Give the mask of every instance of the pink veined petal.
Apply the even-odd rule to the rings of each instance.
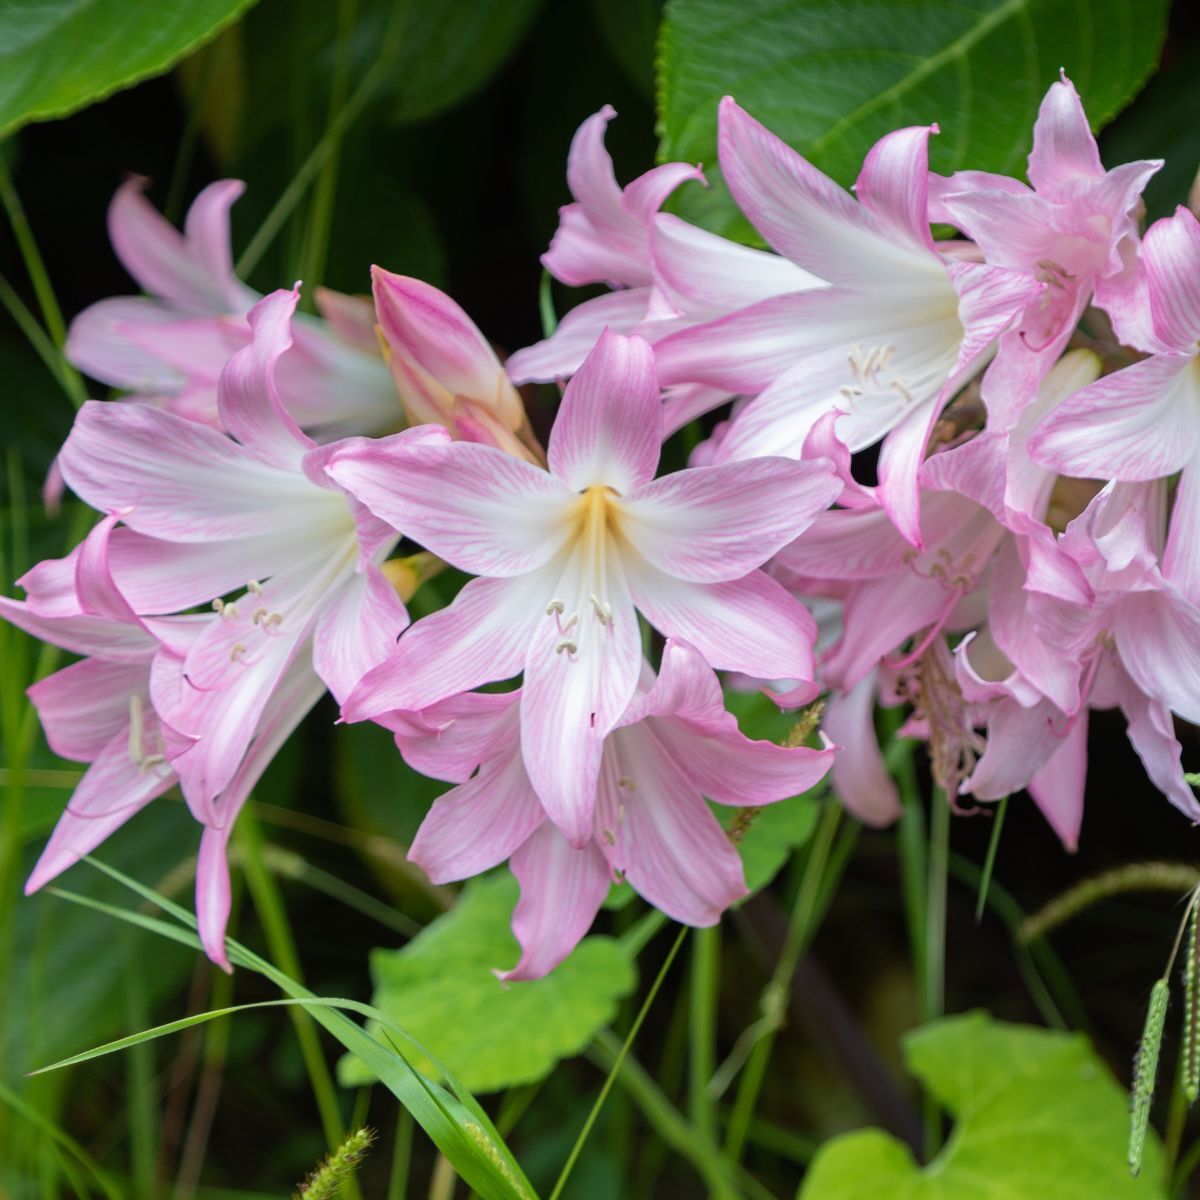
[[[1081,178],[1099,179],[1104,173],[1097,145],[1079,97],[1073,84],[1064,74],[1061,80],[1050,86],[1042,102],[1034,128],[1033,147],[1028,159],[1028,175],[1035,188],[1040,192],[1053,197]]]
[[[1147,695],[1165,704],[1185,719],[1195,724],[1200,723],[1200,610],[1172,589],[1129,594],[1117,605],[1114,627],[1118,653],[1125,669]]]
[[[393,526],[459,568],[477,574],[501,577],[519,576],[545,565],[561,548],[571,529],[571,507],[577,499],[554,475],[492,447],[460,442],[437,445],[412,440],[413,430],[386,439],[354,443],[329,458],[325,470],[332,479]]]
[[[127,598],[115,582],[110,567],[109,547],[119,516],[111,515],[96,524],[78,548],[75,564],[76,591],[80,607],[88,613],[114,621],[139,623]]]
[[[50,747],[61,757],[88,763],[96,758],[111,739],[123,732],[128,740],[131,705],[145,696],[149,670],[149,656],[145,660],[124,661],[87,658],[66,667],[32,685],[27,693],[37,712]]]
[[[296,475],[261,463],[252,453],[215,430],[145,406],[89,401],[81,408],[59,458],[65,479],[78,495],[100,511],[124,513],[125,524],[145,534],[183,542],[202,542],[262,534],[322,520],[329,515],[329,495]]]
[[[394,733],[398,748],[410,766],[429,777],[457,784],[467,781],[479,766],[519,742],[519,707],[520,693],[518,689],[504,693],[465,693],[437,703],[419,712],[395,712],[383,714],[376,720]]]
[[[228,973],[233,973],[225,949],[225,937],[231,906],[231,893],[227,849],[231,826],[220,828],[206,827],[202,836],[197,864],[195,898],[199,937],[206,954],[212,962]]]
[[[652,349],[641,337],[625,337],[606,329],[565,390],[548,443],[549,469],[572,489],[581,491],[591,486],[605,486],[625,495],[653,478],[659,459],[663,434],[662,408]]]
[[[339,292],[319,285],[314,290],[314,299],[320,316],[332,329],[337,338],[346,345],[376,358],[379,353],[378,339],[375,331],[376,315],[372,301],[366,297]]]
[[[928,141],[930,134],[939,132],[937,125],[911,127],[897,130],[880,139],[868,153],[855,186],[855,194],[858,200],[891,230],[909,243],[915,250],[936,253],[929,226],[928,203]]]
[[[118,189],[110,206],[108,219],[110,238],[123,265],[145,290],[190,312],[229,312],[242,289],[233,277],[229,264],[228,233],[228,209],[241,193],[244,185],[234,179],[212,183],[196,198],[187,219],[187,238],[176,230],[144,199],[142,179],[131,178]],[[223,222],[224,232],[217,232]]]
[[[776,250],[815,276],[837,285],[868,287],[908,282],[914,272],[941,270],[935,256],[914,250],[906,240],[899,243],[871,212],[745,112],[728,96],[719,107],[719,154],[723,175],[740,208]]]
[[[1186,463],[1200,442],[1200,365],[1194,357],[1158,354],[1102,378],[1062,402],[1028,440],[1033,459],[1065,475],[1134,481],[1150,480],[1172,474]]]
[[[815,622],[805,607],[776,582],[761,571],[753,571],[741,579],[709,584],[688,582],[666,575],[645,563],[629,580],[636,606],[662,634],[683,639],[693,645],[714,669],[738,671],[758,679],[771,680],[783,679],[810,680],[813,674],[812,648],[817,634]]]
[[[466,879],[494,867],[514,854],[545,821],[545,815],[524,769],[519,745],[511,745],[493,760],[483,765],[478,774],[438,798],[419,828],[408,854],[409,860],[418,864],[434,884]]]
[[[958,297],[958,316],[964,330],[952,376],[949,394],[964,382],[968,376],[984,362],[1003,332],[1014,325],[1023,310],[1046,292],[1047,286],[1023,271],[984,264],[966,262],[952,264],[947,272]]]
[[[806,530],[816,516],[835,501],[842,487],[825,462],[802,463],[782,458],[758,458],[749,461],[682,470],[649,483],[620,503],[620,531],[655,568],[688,581],[707,583],[741,578]]]
[[[1152,783],[1182,812],[1194,823],[1200,820],[1200,802],[1184,777],[1181,764],[1182,747],[1175,736],[1172,718],[1167,708],[1143,694],[1133,681],[1122,672],[1118,679],[1118,694],[1121,707],[1128,723],[1127,734]]]
[[[107,837],[153,800],[168,790],[175,782],[174,774],[163,765],[147,767],[131,760],[129,735],[127,731],[115,734],[96,757],[81,779],[25,885],[26,895],[33,893],[101,844]]]
[[[537,577],[533,579],[473,579],[466,584],[451,605],[417,621],[403,634],[395,650],[386,661],[366,674],[343,705],[342,714],[346,721],[360,721],[394,710],[418,710],[485,683],[509,678],[521,671],[535,624],[545,618],[546,582]]]
[[[1176,491],[1162,566],[1163,575],[1174,584],[1191,603],[1200,606],[1200,442],[1181,474]]]
[[[591,844],[575,850],[551,822],[545,821],[511,857],[510,868],[521,885],[521,894],[512,916],[512,929],[521,947],[522,954],[514,969],[497,973],[502,982],[542,978],[563,961],[587,932],[609,890],[611,875],[602,854]]]
[[[164,321],[127,320],[116,323],[112,331],[113,338],[127,342],[172,369],[179,381],[174,388],[166,389],[175,393],[174,404],[180,405],[188,391],[214,390],[222,369],[231,356],[250,342],[251,332],[245,316],[205,315]],[[199,408],[198,402],[192,399],[190,407]],[[218,424],[215,417],[207,423]],[[159,310],[171,316],[171,310]]]
[[[690,422],[726,403],[731,398],[725,390],[686,384],[665,390],[663,398],[664,432],[668,437]],[[690,461],[694,465],[713,465],[708,461],[702,461],[695,456],[701,447],[697,447]]]
[[[879,454],[877,495],[884,509],[901,535],[914,546],[920,548],[922,544],[919,474],[928,440],[940,416],[940,406],[935,403],[916,407],[885,437]]]
[[[896,787],[885,766],[874,724],[874,713],[877,682],[875,674],[867,674],[849,691],[836,693],[830,702],[821,728],[838,745],[832,766],[833,789],[845,808],[861,822],[875,828],[887,827],[901,816],[902,806]]]
[[[1194,353],[1200,333],[1200,223],[1188,209],[1180,206],[1172,217],[1158,221],[1146,232],[1142,245],[1142,254],[1145,265],[1151,312],[1155,333],[1164,344],[1180,351]]]
[[[516,399],[508,400],[502,368],[493,350],[469,316],[449,296],[425,282],[372,267],[373,290],[380,327],[393,353],[417,364],[450,393],[489,402],[500,402],[506,413]]]
[[[313,667],[339,703],[344,702],[366,672],[386,660],[409,621],[407,610],[392,586],[375,565],[366,565],[346,584],[320,617],[314,634]]]
[[[528,776],[547,814],[573,846],[582,846],[590,839],[597,781],[605,737],[627,709],[637,684],[642,661],[639,625],[620,564],[612,553],[598,568],[589,561],[591,549],[580,545],[566,563],[553,593],[563,611],[542,616],[534,630],[525,665],[521,705],[521,742]]]
[[[1086,710],[1073,723],[1069,731],[1047,761],[1030,778],[1027,789],[1042,813],[1067,850],[1073,852],[1077,849],[1084,808],[1084,793],[1087,771],[1087,741],[1088,721]]]
[[[825,286],[824,281],[798,267],[786,257],[739,245],[670,214],[659,214],[651,226],[651,248],[655,271],[655,281],[675,308],[691,317],[707,317],[738,309],[771,296]]]
[[[821,515],[804,535],[777,555],[772,569],[780,568],[779,575],[785,581],[792,579],[870,580],[884,574],[901,570],[912,555],[912,547],[902,538],[881,509],[864,507],[856,510],[837,510]],[[798,590],[803,590],[803,584],[797,583]]]
[[[120,297],[102,300],[90,306],[72,320],[65,349],[67,359],[83,373],[104,383],[140,392],[173,393],[183,386],[184,379],[179,369],[127,336],[126,328],[131,327],[158,329],[178,320],[178,315],[148,297]]]
[[[230,358],[221,374],[218,386],[219,414],[225,429],[262,461],[283,468],[296,469],[304,454],[315,443],[300,430],[281,402],[274,378],[278,361],[292,346],[291,322],[299,297],[298,286],[290,291],[279,289],[260,301],[250,312],[248,318],[252,333],[251,343]]]
[[[694,786],[644,724],[616,731],[606,749],[603,794],[605,799],[596,811],[597,841],[613,869],[623,873],[637,892],[672,918],[695,926],[715,925],[724,909],[747,893],[740,856]]]
[[[955,219],[948,205],[950,199],[964,193],[998,189],[1015,196],[1028,194],[1030,190],[1027,185],[1013,178],[988,172],[964,170],[945,177],[931,172],[927,186],[930,222],[955,225]]]
[[[618,290],[583,302],[566,313],[550,337],[512,354],[505,363],[505,369],[510,379],[517,385],[533,381],[550,382],[575,374],[606,328],[620,334],[631,334],[645,317],[651,294],[648,286]]]
[[[1033,777],[1062,746],[1069,729],[1067,719],[1047,700],[1026,709],[1014,701],[997,701],[993,706],[988,720],[986,749],[962,790],[982,800],[998,800],[1026,788]]]
[[[652,219],[666,199],[684,182],[693,181],[705,182],[701,167],[681,162],[663,163],[649,170],[634,180],[624,189],[623,204],[626,211],[646,229]]]
[[[155,648],[154,638],[137,624],[117,622],[84,614],[44,616],[27,603],[0,596],[0,616],[35,637],[79,655],[96,655],[111,659],[131,659],[148,661]]]

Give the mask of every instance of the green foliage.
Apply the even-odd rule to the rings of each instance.
[[[60,117],[120,89],[163,72],[244,12],[254,0],[0,0],[0,137],[28,121]]]
[[[343,1144],[325,1158],[295,1193],[295,1200],[332,1200],[340,1194],[350,1178],[362,1163],[377,1134],[368,1127],[363,1127],[350,1134]]]
[[[1054,1032],[996,1021],[980,1011],[931,1023],[906,1037],[904,1047],[909,1067],[956,1120],[954,1133],[934,1162],[922,1170],[902,1143],[875,1129],[835,1137],[819,1151],[800,1191],[798,1200],[940,1200],[1029,1200],[1033,1197],[1052,1197],[1056,1200],[1119,1200],[1165,1196],[1160,1187],[1161,1153],[1153,1136],[1147,1146],[1148,1171],[1138,1178],[1130,1177],[1122,1151],[1127,1117],[1125,1095],[1083,1035]]]
[[[449,1067],[473,1091],[488,1092],[542,1079],[560,1060],[582,1052],[597,1031],[614,1019],[619,1001],[633,990],[637,977],[629,954],[620,942],[601,936],[587,937],[561,966],[545,979],[502,985],[492,972],[513,966],[520,952],[508,925],[517,890],[515,880],[506,873],[470,884],[451,912],[433,922],[403,950],[375,950],[370,961],[375,984],[373,1003]],[[340,1081],[347,1086],[371,1082],[374,1077],[361,1062],[346,1056],[339,1066]]]
[[[715,169],[717,103],[726,93],[834,178],[847,185],[855,178],[867,149],[882,135],[904,125],[940,123],[942,134],[931,146],[932,166],[943,173],[964,167],[1020,174],[1031,142],[1031,128],[1042,94],[1063,66],[1083,96],[1094,127],[1100,128],[1125,106],[1153,70],[1162,44],[1168,0],[1096,0],[1084,6],[1072,0],[890,0],[748,0],[733,6],[726,0],[669,0],[660,42],[659,95],[661,158],[704,162],[712,188],[682,190],[678,204],[684,214],[722,232],[747,233]]]

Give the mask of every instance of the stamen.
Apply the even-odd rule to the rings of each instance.
[[[256,580],[249,580],[246,586],[247,591],[256,595],[261,595],[263,591],[263,588],[260,582]]]
[[[135,763],[144,763],[144,748],[143,744],[144,726],[144,711],[142,699],[139,695],[130,696],[129,707],[130,726],[129,735],[129,748],[130,760]]]
[[[565,610],[565,605],[563,601],[558,599],[552,599],[546,607],[546,615],[562,614]]]
[[[629,791],[636,791],[636,784],[633,778],[626,776],[622,776],[618,778],[618,786]]]
[[[252,624],[257,625],[267,616],[269,610],[265,607],[259,606],[254,612],[252,616]]]
[[[239,655],[246,651],[246,646],[240,642],[234,644],[230,651],[230,661],[235,663],[239,661]]]
[[[612,830],[604,829],[602,832],[602,836],[609,845],[615,847],[617,839]]]
[[[611,627],[613,622],[613,615],[611,605],[606,602],[602,602],[594,593],[590,593],[588,598],[595,610],[596,617],[603,626]]]
[[[566,653],[569,659],[573,661],[578,649],[577,644],[573,641],[569,639],[563,639],[556,645],[555,650],[556,654]]]

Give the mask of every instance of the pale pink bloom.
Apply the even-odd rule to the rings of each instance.
[[[487,446],[448,441],[414,451],[393,439],[362,444],[333,455],[327,469],[338,482],[376,513],[455,566],[484,577],[469,581],[451,606],[421,620],[406,633],[387,662],[366,676],[342,711],[354,721],[396,710],[420,710],[463,691],[524,672],[521,728],[526,769],[548,813],[575,845],[590,838],[603,739],[621,718],[633,697],[642,660],[638,611],[663,634],[689,640],[714,668],[736,670],[762,678],[811,679],[814,624],[806,609],[757,568],[831,502],[839,487],[826,466],[773,459],[684,471],[654,480],[662,438],[662,409],[649,345],[606,332],[568,386],[549,441],[547,472]]]
[[[456,439],[487,444],[536,462],[544,458],[530,431],[523,403],[488,342],[464,311],[444,293],[422,281],[372,267],[372,277],[376,311],[392,374],[410,425],[430,423],[444,426]]]
[[[222,926],[228,888],[223,847],[250,783],[327,687],[342,701],[365,671],[383,659],[408,621],[403,604],[377,567],[399,536],[341,490],[324,472],[324,462],[340,445],[316,447],[284,410],[275,385],[275,367],[290,345],[290,320],[297,298],[295,291],[273,293],[251,311],[252,343],[232,357],[220,380],[219,406],[225,433],[148,406],[89,402],[83,407],[61,455],[64,477],[75,492],[98,509],[121,515],[124,527],[113,532],[97,562],[138,614],[165,614],[211,603],[211,616],[153,626],[166,653],[156,658],[149,694],[164,729],[164,752],[195,815],[208,828],[200,859],[211,904],[210,927]],[[409,447],[429,440],[429,430],[416,428],[395,436]],[[209,938],[205,946],[215,958],[221,947]]]
[[[69,332],[66,355],[85,374],[191,419],[218,425],[217,382],[228,357],[251,341],[246,315],[261,297],[235,277],[230,246],[229,209],[244,189],[241,181],[223,180],[208,186],[196,197],[180,234],[143,197],[144,181],[133,177],[119,188],[109,209],[109,236],[122,263],[146,295],[102,300],[76,317]],[[372,309],[367,301],[318,288],[316,299],[324,320],[298,313],[292,345],[277,367],[277,387],[285,407],[300,426],[326,440],[348,434],[395,429],[402,420],[395,392],[377,348]]]
[[[573,287],[596,283],[607,284],[614,292],[579,304],[566,315],[550,338],[511,355],[506,367],[513,382],[549,381],[573,375],[605,328],[628,335],[646,318],[651,301],[653,275],[650,250],[650,222],[664,201],[684,180],[703,179],[701,168],[675,162],[651,169],[623,189],[616,181],[612,161],[604,145],[605,127],[617,113],[607,105],[583,122],[574,135],[568,156],[567,181],[574,201],[560,209],[560,223],[541,262],[554,278]]]
[[[409,856],[437,883],[468,878],[508,860],[521,885],[521,897],[513,915],[513,928],[522,949],[521,960],[502,979],[531,979],[545,975],[563,960],[588,930],[613,881],[625,879],[651,903],[676,920],[696,926],[715,925],[724,909],[747,894],[740,857],[705,802],[755,807],[795,796],[822,780],[834,759],[834,749],[787,748],[746,738],[724,706],[720,685],[701,654],[684,642],[669,639],[657,678],[643,661],[641,682],[631,704],[603,739],[595,808],[584,839],[573,846],[547,815],[530,780],[521,751],[521,693],[463,696],[426,711],[427,732],[416,731],[402,714],[396,742],[412,764],[460,783],[436,801],[413,842]]]
[[[1097,381],[1052,412],[1031,438],[1031,449],[1037,460],[1065,475],[1132,482],[1157,480],[1181,472],[1162,571],[1193,603],[1200,603],[1200,249],[1200,222],[1182,206],[1173,217],[1156,222],[1145,235],[1142,254],[1151,326],[1151,356]]]
[[[1018,324],[1001,336],[1003,351],[985,379],[983,396],[992,426],[1010,425],[1062,351],[1089,299],[1110,311],[1119,328],[1128,323],[1128,310],[1145,305],[1136,288],[1137,220],[1141,194],[1150,177],[1162,166],[1160,161],[1135,161],[1105,172],[1079,96],[1065,75],[1048,90],[1039,111],[1027,167],[1032,189],[1007,176],[970,171],[931,180],[933,218],[955,225],[978,245],[988,263],[1030,272],[1049,286],[1027,306]]]
[[[929,233],[927,143],[931,127],[905,128],[883,138],[867,156],[852,198],[727,98],[721,103],[719,145],[724,177],[743,211],[778,253],[831,286],[781,294],[664,338],[655,347],[660,379],[666,385],[691,383],[757,397],[734,418],[719,451],[726,461],[768,454],[799,455],[809,433],[824,414],[837,411],[837,436],[854,452],[885,438],[878,463],[882,504],[907,541],[920,545],[917,475],[931,430],[946,402],[987,363],[1001,334],[1045,287],[1023,272],[962,260],[963,246],[936,246]]]
[[[41,563],[21,581],[28,593],[25,603],[0,597],[0,615],[34,635],[85,657],[29,688],[51,748],[64,758],[89,764],[26,882],[26,894],[36,891],[93,850],[118,828],[179,782],[167,754],[182,736],[164,722],[151,701],[156,679],[177,674],[183,664],[177,650],[201,633],[206,619],[196,615],[156,618],[137,617],[117,588],[106,565],[117,516],[103,519],[67,559]],[[229,970],[223,940],[231,901],[225,847],[233,817],[297,721],[291,695],[279,690],[269,701],[258,722],[257,737],[224,791],[211,806],[193,812],[205,825],[200,845],[195,890],[200,939],[210,959]],[[209,810],[229,814],[221,826],[203,821]]]

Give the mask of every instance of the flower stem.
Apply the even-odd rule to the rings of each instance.
[[[549,1196],[548,1200],[559,1200],[577,1160],[630,1049],[669,970],[689,930],[688,926],[682,926],[621,1046],[614,1058],[613,1064]]]
[[[941,789],[935,787],[931,804],[926,903],[926,927],[922,968],[921,1015],[924,1024],[943,1016],[945,1009],[945,953],[949,842],[950,806]],[[941,1109],[931,1093],[926,1093],[924,1105],[925,1149],[928,1158],[935,1154],[941,1139]]]
[[[787,1005],[787,985],[803,952],[811,940],[817,926],[818,898],[822,891],[822,880],[841,818],[842,810],[838,803],[830,800],[825,807],[813,838],[789,923],[784,945],[771,977],[762,995],[761,1005],[768,1025],[752,1050],[741,1078],[726,1132],[724,1150],[735,1163],[740,1159],[778,1029],[782,1026]]]
[[[705,1138],[711,1140],[716,1137],[716,1115],[715,1104],[707,1087],[714,1074],[720,953],[720,927],[697,929],[693,938],[692,973],[689,1001],[689,1118]]]
[[[265,864],[264,844],[260,828],[251,805],[243,807],[235,832],[240,848],[248,887],[265,935],[270,955],[277,967],[299,983],[304,983],[298,954],[277,883]],[[330,1151],[335,1150],[343,1143],[345,1135],[334,1085],[312,1018],[300,1008],[292,1008],[290,1013],[319,1112],[325,1138]],[[356,1181],[351,1177],[344,1185],[347,1195],[357,1198],[360,1194]]]

